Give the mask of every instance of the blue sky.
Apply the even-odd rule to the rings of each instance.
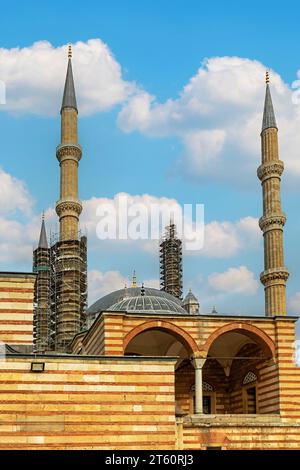
[[[82,2],[50,2],[22,1],[1,2],[0,35],[0,79],[7,83],[7,105],[0,105],[0,165],[7,184],[0,188],[5,205],[2,211],[2,230],[0,234],[0,269],[31,269],[30,250],[34,244],[41,210],[48,210],[48,229],[54,220],[51,210],[58,198],[59,169],[55,154],[60,128],[59,103],[62,93],[66,64],[59,50],[69,42],[74,44],[74,72],[79,104],[79,139],[84,151],[80,165],[80,198],[88,203],[93,217],[91,198],[112,198],[121,191],[136,196],[166,197],[184,203],[204,203],[210,248],[203,254],[184,257],[184,290],[191,286],[200,299],[204,311],[210,311],[215,303],[220,312],[263,314],[263,287],[256,281],[263,268],[262,237],[255,229],[255,220],[261,216],[261,190],[255,171],[260,162],[260,130],[264,90],[264,69],[270,67],[273,99],[280,132],[282,159],[287,163],[282,188],[283,208],[288,217],[285,233],[286,264],[291,272],[288,288],[289,309],[294,315],[300,307],[300,269],[298,265],[300,156],[297,161],[297,147],[300,121],[296,105],[292,103],[291,83],[297,80],[300,6],[295,2],[271,4],[253,1],[247,5],[238,2],[160,1],[88,1]],[[135,267],[139,281],[158,279],[158,256],[139,244],[127,246],[117,244],[108,246],[96,240],[94,233],[88,233],[90,241],[89,268],[92,272],[90,297],[94,298],[122,285]],[[95,54],[95,69],[85,70],[82,62],[87,53]],[[34,50],[34,42],[47,41],[44,52]],[[23,247],[10,257],[9,251],[15,242]],[[221,246],[217,257],[213,250],[214,236]],[[121,89],[119,94],[109,88],[111,79]],[[93,110],[90,99],[96,94],[99,103]],[[193,105],[207,110],[199,116]],[[92,220],[86,216],[83,222],[92,227]],[[145,110],[146,118],[139,116],[140,109]],[[17,196],[11,189],[18,186]],[[99,40],[91,45],[90,39]]]

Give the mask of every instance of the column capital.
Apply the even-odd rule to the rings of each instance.
[[[192,355],[191,360],[195,369],[202,369],[206,361],[206,358],[199,357],[195,356],[193,356]]]

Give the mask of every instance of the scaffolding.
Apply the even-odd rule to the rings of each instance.
[[[160,285],[162,290],[182,299],[182,286],[183,288],[182,279],[182,242],[176,235],[176,227],[174,223],[171,223],[166,229],[164,236],[160,243]]]
[[[51,240],[50,257],[50,305],[51,309],[50,320],[51,327],[49,333],[49,344],[51,349],[65,351],[68,345],[75,335],[84,329],[86,325],[87,287],[87,240],[86,236],[82,236],[80,231],[78,235],[78,239],[72,240],[59,241],[58,237],[52,234]]]
[[[33,253],[33,271],[37,274],[35,286],[34,297],[33,320],[33,351],[36,353],[43,353],[50,347],[48,342],[50,325],[49,323],[51,311],[50,306],[50,249],[38,247]]]

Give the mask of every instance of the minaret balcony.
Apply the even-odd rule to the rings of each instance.
[[[79,144],[75,144],[70,142],[71,143],[66,143],[58,145],[56,149],[56,156],[59,162],[61,163],[65,160],[73,160],[77,162],[81,159],[82,153],[82,149],[80,145]]]
[[[268,179],[273,177],[280,178],[284,170],[284,165],[283,161],[279,160],[273,160],[275,161],[270,161],[262,164],[258,167],[257,174],[258,178],[263,182]]]
[[[279,214],[273,214],[270,216],[262,216],[259,220],[259,226],[261,230],[265,233],[271,230],[283,230],[283,228],[286,222],[286,218],[285,214],[281,213]]]
[[[68,198],[70,199],[60,199],[56,204],[56,212],[59,217],[68,215],[71,216],[78,216],[81,214],[82,210],[82,205],[80,201],[79,200]]]

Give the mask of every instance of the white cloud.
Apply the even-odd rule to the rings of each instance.
[[[235,222],[223,221],[213,221],[205,225],[205,232],[204,247],[203,251],[198,253],[198,254],[213,258],[228,258],[237,255],[242,249],[257,249],[262,238],[258,223],[258,219],[248,216],[241,219]]]
[[[257,291],[258,287],[258,282],[255,278],[254,274],[250,271],[244,266],[238,267],[233,267],[222,273],[215,273],[211,274],[208,278],[208,283],[211,288],[216,291],[231,294],[246,294],[248,295],[253,294]]]
[[[259,184],[255,173],[260,161],[260,135],[264,96],[264,76],[266,67],[258,61],[235,57],[213,57],[205,60],[197,72],[183,89],[176,99],[169,98],[165,103],[158,102],[155,97],[144,91],[130,99],[119,114],[118,121],[120,127],[126,132],[138,131],[152,137],[177,137],[182,144],[183,150],[180,160],[179,171],[194,180],[207,180],[233,182],[237,185]],[[278,74],[271,70],[271,86],[274,105],[280,132],[280,145],[282,157],[286,164],[287,176],[298,178],[300,173],[300,161],[298,157],[298,149],[300,145],[300,106],[293,104],[291,88],[286,85]]]
[[[182,208],[176,199],[155,196],[147,194],[133,195],[126,193],[118,193],[112,198],[101,198],[93,197],[88,200],[83,201],[83,212],[81,216],[81,227],[88,236],[89,253],[93,252],[110,251],[114,257],[118,253],[129,253],[133,251],[147,252],[157,256],[159,249],[159,239],[161,235],[161,230],[169,221],[168,209],[172,208],[176,215],[181,213]],[[30,265],[32,251],[38,241],[41,219],[40,215],[32,215],[32,199],[23,182],[14,178],[8,173],[0,172],[3,183],[0,188],[1,194],[3,215],[0,228],[0,260],[7,262],[24,262],[27,258]],[[257,219],[250,217],[246,217],[236,221],[213,221],[206,224],[204,234],[204,248],[199,251],[184,251],[184,255],[203,256],[211,258],[228,258],[236,255],[247,247],[256,249],[261,238]],[[121,213],[120,202],[121,198],[126,199],[128,208],[132,207],[145,209],[147,214],[151,214],[152,207],[160,207],[165,215],[165,221],[158,218],[151,219],[150,229],[156,233],[156,238],[136,239],[131,238],[123,239],[100,240],[97,236],[96,230],[100,217],[96,214],[99,207],[107,206],[113,209],[118,221]],[[58,220],[54,208],[50,208],[45,212],[48,235],[58,233]],[[185,223],[185,233],[187,240],[194,230],[194,221],[187,219]],[[24,215],[23,222],[15,218],[16,210]],[[129,223],[134,219],[129,217]]]
[[[98,299],[111,292],[120,289],[124,288],[124,286],[130,287],[132,281],[128,277],[124,276],[118,271],[111,271],[103,272],[96,270],[91,270],[88,274],[89,301],[89,306]],[[143,281],[146,287],[150,287],[159,288],[159,281],[156,279],[151,279]],[[137,278],[137,284],[141,286],[141,283]]]
[[[0,79],[6,84],[6,104],[2,109],[14,112],[31,113],[42,115],[57,115],[60,108],[66,71],[67,59],[67,46],[54,47],[47,41],[39,41],[28,47],[8,49],[0,48]],[[129,95],[135,91],[137,85],[123,80],[121,68],[107,45],[99,39],[91,39],[86,42],[80,41],[73,45],[73,68],[78,104],[81,114],[90,114],[109,109],[127,99]]]
[[[295,295],[288,300],[288,310],[291,314],[292,313],[299,315],[300,313],[300,292],[297,292]]]
[[[18,211],[23,214],[28,215],[31,213],[33,201],[23,181],[20,180],[14,177],[0,168],[0,215],[12,214]]]
[[[173,166],[180,174],[198,182],[202,180],[232,182],[236,185],[259,185],[256,175],[256,169],[260,162],[260,132],[264,95],[264,83],[265,65],[257,61],[238,57],[215,57],[206,59],[195,74],[184,87],[177,98],[170,97],[163,103],[158,102],[155,96],[145,91],[133,81],[123,79],[121,66],[107,45],[99,39],[91,39],[86,42],[78,42],[73,45],[74,76],[80,113],[87,115],[110,109],[118,104],[122,106],[118,119],[119,127],[125,132],[138,131],[148,136],[159,138],[176,137],[182,145],[182,153],[178,157],[179,165]],[[26,48],[0,49],[0,79],[5,82],[7,90],[7,103],[2,109],[18,113],[35,113],[41,115],[57,115],[61,101],[66,70],[66,46],[55,47],[46,41],[39,41]],[[276,72],[271,71],[271,86],[274,105],[280,132],[280,146],[282,157],[286,164],[286,176],[292,184],[300,174],[300,162],[297,151],[300,146],[300,108],[292,98],[294,92]]]

